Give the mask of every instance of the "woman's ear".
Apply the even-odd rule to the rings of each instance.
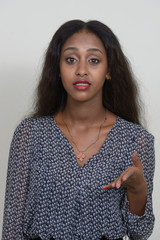
[[[109,71],[106,75],[106,80],[111,80],[111,76]]]

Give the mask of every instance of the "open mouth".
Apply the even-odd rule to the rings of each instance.
[[[87,86],[91,84],[88,83],[77,83],[73,85],[82,86]]]
[[[91,85],[89,82],[85,81],[84,83],[84,81],[82,82],[78,81],[73,84],[73,85],[76,89],[80,90],[84,90],[88,89]]]

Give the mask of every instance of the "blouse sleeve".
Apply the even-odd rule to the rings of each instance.
[[[3,223],[2,240],[23,240],[27,239],[23,236],[23,221],[24,209],[27,191],[27,188],[29,180],[29,161],[31,153],[31,131],[30,127],[25,119],[17,128],[14,133],[14,135],[11,144],[9,156],[8,167],[7,177],[6,190],[5,199],[4,216]]]
[[[132,214],[129,210],[129,203],[127,199],[127,195],[125,193],[125,198],[122,210],[122,212],[126,225],[127,223],[128,234],[129,238],[133,240],[147,240],[151,234],[153,230],[154,224],[154,217],[152,205],[153,180],[155,165],[154,144],[154,137],[146,131],[142,130],[138,137],[137,142],[137,151],[138,157],[141,161],[142,162],[144,175],[147,183],[147,201],[145,209],[145,212],[143,216],[138,216],[134,214]]]

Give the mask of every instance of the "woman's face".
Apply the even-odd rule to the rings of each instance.
[[[107,58],[105,49],[100,39],[94,34],[90,32],[84,30],[74,34],[66,41],[62,47],[61,51],[60,62],[60,76],[62,80],[63,85],[67,93],[68,99],[73,100],[82,101],[80,102],[88,101],[93,99],[102,101],[102,90],[105,79],[110,77],[107,64]]]

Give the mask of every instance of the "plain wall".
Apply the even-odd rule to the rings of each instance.
[[[156,168],[154,182],[154,191],[153,198],[156,221],[154,231],[149,240],[160,240],[160,217],[159,202],[160,198],[159,183],[160,161],[159,163],[160,149],[158,146],[160,142],[160,133],[159,129],[160,109],[159,105],[160,101],[160,68],[159,64],[160,54],[160,0],[103,0],[99,1],[89,0],[63,0],[0,0],[0,98],[0,226],[2,226],[2,221],[4,201],[5,187],[9,148],[12,137],[15,128],[25,116],[31,111],[34,93],[39,78],[41,66],[43,59],[44,53],[52,36],[58,27],[67,20],[76,19],[89,20],[94,19],[102,21],[112,29],[119,39],[125,54],[129,58],[134,72],[137,77],[140,87],[142,98],[145,104],[147,128],[155,137],[156,163]]]

